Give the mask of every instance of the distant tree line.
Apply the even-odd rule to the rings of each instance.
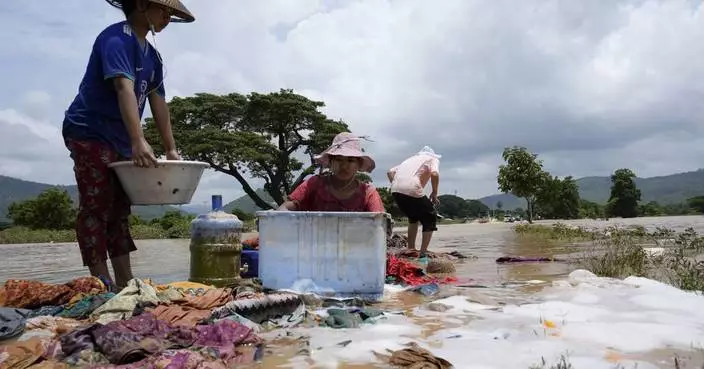
[[[632,170],[624,168],[616,170],[610,177],[612,183],[609,198],[606,204],[599,204],[580,198],[578,185],[571,175],[561,178],[552,175],[543,168],[543,163],[536,154],[529,152],[525,147],[513,146],[504,149],[502,156],[505,163],[499,166],[497,179],[499,191],[509,193],[526,200],[526,217],[531,223],[535,215],[548,219],[605,218],[615,217],[630,218],[641,216],[680,215],[704,212],[704,195],[693,197],[681,204],[660,204],[654,201],[641,204],[641,192],[637,187],[635,181],[636,175]]]
[[[51,188],[44,191],[34,198],[12,203],[8,208],[8,216],[12,221],[11,226],[25,227],[34,230],[42,229],[49,230],[67,230],[75,228],[77,210],[69,194],[66,190],[58,188]],[[147,221],[135,215],[130,215],[129,220],[131,225],[143,225],[161,228],[171,238],[188,237],[189,224],[195,216],[178,211],[168,211],[161,217],[157,217]]]

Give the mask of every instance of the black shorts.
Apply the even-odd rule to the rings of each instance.
[[[437,213],[433,204],[427,196],[425,196],[418,198],[395,192],[391,194],[399,208],[407,217],[411,224],[419,222],[421,223],[423,227],[422,231],[425,232],[437,231]]]

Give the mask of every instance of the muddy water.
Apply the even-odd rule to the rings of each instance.
[[[565,277],[574,267],[567,263],[537,263],[496,265],[495,258],[502,256],[566,256],[572,251],[570,245],[550,244],[517,237],[512,230],[513,225],[505,223],[489,223],[485,224],[462,224],[441,226],[432,243],[432,251],[449,252],[455,250],[473,257],[462,261],[455,267],[462,286],[442,291],[441,294],[463,294],[481,303],[497,304],[526,302],[531,300],[531,295],[548,282]],[[9,278],[33,279],[58,283],[87,274],[87,270],[82,266],[77,246],[71,243],[0,245],[0,283]],[[188,240],[144,240],[136,242],[139,250],[133,254],[133,267],[136,277],[151,278],[156,282],[164,282],[187,279],[189,271],[189,253]],[[690,227],[704,234],[704,217],[700,216],[682,217],[658,217],[623,220],[598,221],[580,220],[565,223],[591,227],[606,227],[612,225],[643,225],[650,228],[665,227],[680,230]],[[414,316],[411,309],[427,301],[421,294],[407,292],[396,294],[393,298],[383,303],[384,308],[403,311],[419,325],[423,327],[422,336],[428,336],[440,329],[452,327],[439,324],[436,320]],[[299,355],[304,348],[294,341],[281,340],[268,344],[262,367],[276,367],[287,362],[291,357]],[[375,366],[350,366],[341,367],[355,368]]]

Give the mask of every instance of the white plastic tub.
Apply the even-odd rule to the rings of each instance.
[[[259,220],[259,276],[264,287],[275,289],[296,289],[295,284],[300,285],[302,281],[312,282],[320,293],[339,296],[360,295],[383,295],[386,266],[386,228],[389,216],[387,213],[261,211],[256,213]]]
[[[132,161],[124,161],[112,163],[107,166],[114,169],[126,193],[133,205],[165,205],[186,204],[190,202],[204,171],[209,165],[203,162],[191,161],[159,160],[157,167],[136,167]]]

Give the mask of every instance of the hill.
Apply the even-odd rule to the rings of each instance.
[[[53,185],[23,180],[15,178],[0,175],[0,222],[7,220],[7,208],[14,202],[27,200],[37,196],[42,192],[54,186],[67,191],[76,205],[78,201],[78,191],[75,185],[69,186]],[[133,214],[138,215],[142,218],[147,220],[162,216],[168,211],[179,211],[178,208],[171,206],[133,206],[132,210]]]
[[[655,201],[661,204],[671,204],[682,203],[688,198],[704,194],[704,168],[696,171],[680,173],[664,176],[641,178],[635,178],[636,185],[641,191],[641,203]],[[580,195],[583,199],[602,204],[607,203],[610,193],[611,182],[610,177],[593,176],[580,178],[576,181],[580,191]],[[497,202],[501,200],[504,209],[514,209],[518,207],[526,208],[525,201],[509,194],[496,194],[479,199],[482,203],[494,209]]]
[[[247,194],[225,205],[224,208],[225,211],[230,212],[234,209],[239,209],[247,213],[254,213],[261,210]],[[263,200],[270,203],[274,202],[273,198],[263,189],[259,189],[255,191]]]

